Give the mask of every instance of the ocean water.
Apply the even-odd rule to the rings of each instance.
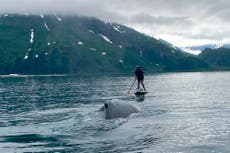
[[[4,153],[17,152],[70,152],[93,153],[133,152],[138,153],[230,153],[230,72],[195,72],[193,73],[172,73],[154,74],[145,76],[145,83],[148,93],[145,97],[144,101],[140,101],[135,97],[133,93],[128,97],[126,93],[133,81],[133,77],[97,77],[59,76],[20,76],[16,75],[4,76],[0,76],[0,152]],[[103,103],[114,100],[122,101],[136,106],[141,110],[139,113],[133,114],[126,118],[119,118],[106,121],[104,112],[98,112]]]

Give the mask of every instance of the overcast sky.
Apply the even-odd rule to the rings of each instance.
[[[180,47],[187,46],[191,46],[214,43],[219,44],[230,43],[230,0],[0,0],[0,13],[28,13],[39,14],[44,13],[76,14],[88,16],[93,16],[103,20],[115,22],[127,25],[139,31],[150,35],[157,38],[161,38]]]

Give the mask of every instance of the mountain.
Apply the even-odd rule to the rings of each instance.
[[[198,50],[202,51],[206,49],[206,48],[213,49],[220,48],[221,47],[226,48],[230,48],[230,44],[221,44],[223,45],[217,44],[208,44],[204,45],[196,46],[185,47],[190,49],[193,50]]]
[[[153,38],[138,32],[128,27],[115,23],[108,23],[92,17],[70,16],[48,15],[28,15],[8,14],[0,16],[0,66],[0,74],[8,74],[12,73],[27,74],[42,74],[65,73],[74,73],[79,74],[88,73],[92,74],[99,73],[128,73],[132,72],[136,64],[141,65],[146,72],[167,71],[184,71],[208,68],[208,64],[196,57],[184,52],[180,49],[170,44]]]
[[[208,49],[215,49],[223,47],[224,48],[230,48],[230,44],[208,44],[204,45],[196,46],[184,47],[182,48],[184,51],[195,55],[199,55],[203,50]]]
[[[228,69],[230,68],[230,50],[229,48],[225,48],[221,47],[222,48],[214,49],[210,49],[206,48],[199,56],[199,58],[200,58],[205,61],[213,67],[215,68]]]

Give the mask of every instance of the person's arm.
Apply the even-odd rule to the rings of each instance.
[[[137,79],[137,71],[134,72],[135,76],[135,82]]]

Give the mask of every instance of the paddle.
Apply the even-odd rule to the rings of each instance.
[[[130,87],[127,93],[127,95],[130,95],[131,90],[133,86],[136,81],[136,78]]]

